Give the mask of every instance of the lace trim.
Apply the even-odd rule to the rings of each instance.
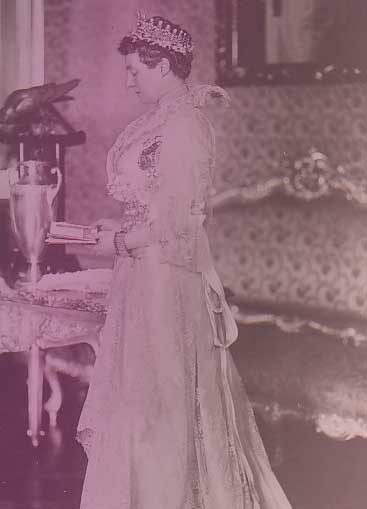
[[[89,428],[87,428],[82,430],[77,431],[75,438],[78,443],[82,446],[88,458],[93,444],[93,440],[94,432]]]
[[[118,174],[115,169],[116,158],[126,152],[136,143],[145,136],[149,138],[149,133],[157,129],[165,124],[170,116],[174,114],[187,105],[191,105],[195,108],[199,108],[203,107],[209,98],[220,99],[226,105],[230,104],[231,99],[227,92],[221,87],[208,85],[188,85],[188,91],[186,91],[178,97],[174,97],[158,106],[157,108],[141,116],[126,127],[118,137],[109,152],[107,165],[108,187],[113,181],[113,177]]]

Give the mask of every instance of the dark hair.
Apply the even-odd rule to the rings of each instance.
[[[150,68],[155,68],[164,57],[169,61],[171,71],[178,77],[185,80],[189,75],[191,71],[193,56],[191,52],[186,54],[186,55],[168,48],[161,47],[160,45],[137,39],[132,35],[127,35],[121,41],[118,50],[122,55],[127,55],[133,53],[137,53],[141,61]],[[172,32],[175,28],[178,31],[182,30],[191,41],[191,36],[187,31],[182,29],[179,25],[173,24],[169,21],[159,16],[154,16],[152,19],[156,25],[161,21],[163,28],[169,25]]]

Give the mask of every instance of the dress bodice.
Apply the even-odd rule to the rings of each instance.
[[[184,144],[185,158],[191,159],[191,166],[196,166],[196,160],[207,159],[207,172],[200,168],[201,189],[210,190],[214,164],[214,139],[212,127],[201,110],[208,94],[224,95],[226,93],[217,87],[199,86],[190,88],[181,86],[178,91],[163,99],[157,107],[135,120],[122,132],[109,152],[107,164],[108,184],[108,192],[121,203],[123,227],[129,232],[141,224],[148,224],[157,218],[157,200],[164,199],[159,192],[169,158],[170,167],[168,171],[173,175],[182,171],[180,158]],[[199,131],[200,146],[191,138]],[[185,189],[191,193],[193,201],[197,190],[193,189]],[[172,166],[171,162],[176,153],[176,163]],[[199,179],[194,179],[193,184],[197,184]],[[177,191],[184,192],[185,188]],[[206,196],[202,197],[206,202]]]
[[[108,186],[109,193],[121,203],[122,217],[123,226],[127,231],[131,231],[141,224],[146,224],[153,220],[153,205],[154,195],[157,191],[158,187],[158,160],[161,142],[161,137],[153,132],[149,135],[148,133],[126,150],[117,148],[113,152],[113,176]]]
[[[132,135],[131,129],[127,128],[117,140],[108,155],[108,183],[107,188],[109,193],[121,203],[122,217],[123,226],[127,231],[131,231],[141,224],[149,223],[153,219],[152,210],[153,199],[158,187],[158,161],[162,137],[154,127],[147,130],[138,124],[134,130],[134,140],[129,139]]]

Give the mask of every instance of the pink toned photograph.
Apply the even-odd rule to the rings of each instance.
[[[353,16],[344,0],[212,0],[175,2],[164,0],[0,0],[0,387],[0,509],[365,509],[367,496],[367,241],[365,225],[367,210],[367,63],[362,57],[367,13],[363,1],[356,1]]]

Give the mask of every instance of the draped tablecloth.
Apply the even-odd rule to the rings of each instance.
[[[43,375],[43,360],[42,353],[37,342],[41,341],[45,347],[56,347],[86,342],[96,349],[98,343],[99,333],[105,319],[105,295],[100,293],[69,291],[42,291],[14,290],[2,285],[0,289],[0,353],[9,352],[29,352],[28,363],[28,394],[29,428],[28,433],[32,439],[32,443],[37,447],[41,428]]]
[[[11,290],[7,293],[0,292],[0,353],[27,351],[38,338],[49,341],[49,346],[60,346],[84,341],[91,343],[97,341],[100,329],[103,324],[105,315],[104,296],[100,294],[73,292],[50,291],[46,292],[39,291],[35,293]]]

